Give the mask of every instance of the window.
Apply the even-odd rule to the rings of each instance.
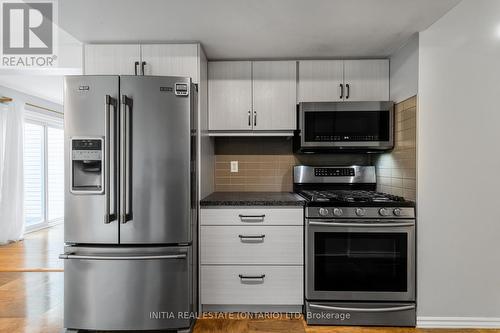
[[[62,117],[57,114],[30,107],[26,111],[25,115],[24,138],[24,196],[25,224],[28,231],[62,221],[64,216],[64,138],[62,126]]]

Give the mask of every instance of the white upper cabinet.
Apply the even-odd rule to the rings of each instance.
[[[333,101],[342,101],[343,68],[343,60],[307,60],[299,62],[299,102],[310,102]]]
[[[343,101],[378,101],[389,100],[389,60],[385,59],[375,60],[361,60],[321,60],[299,61],[299,102]]]
[[[199,83],[198,70],[198,62],[199,44],[146,44],[142,45],[136,44],[87,44],[85,47],[85,64],[84,73],[88,75],[146,75],[169,76],[178,76],[191,77],[194,83]]]
[[[250,61],[222,61],[220,62],[209,62],[208,69],[209,112],[209,130],[248,130],[252,129],[253,120],[252,117],[252,66]]]
[[[252,68],[253,78],[253,130],[294,130],[296,127],[296,61],[255,61]]]
[[[344,65],[345,101],[385,101],[389,100],[389,61],[385,59],[379,60],[345,60]]]
[[[141,44],[142,54],[142,62],[144,62],[144,75],[173,76],[184,76],[191,77],[194,83],[199,83],[198,72],[198,44]]]
[[[84,73],[87,75],[134,75],[136,70],[139,71],[140,55],[141,52],[140,45],[128,44],[115,45],[94,44],[90,44],[84,46],[84,60],[85,58]]]

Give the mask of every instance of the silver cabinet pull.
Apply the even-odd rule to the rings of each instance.
[[[111,194],[110,167],[111,153],[110,155],[111,127],[110,120],[111,106],[113,106],[114,115],[116,116],[116,99],[112,98],[110,95],[106,95],[105,98],[105,153],[104,167],[105,169],[104,176],[105,209],[104,222],[106,224],[111,223],[116,217],[116,212],[111,214],[110,209]],[[114,169],[113,176],[114,181],[113,183],[115,186],[116,182],[115,176],[116,172]],[[115,150],[114,148],[113,160],[116,164],[115,154]],[[114,206],[116,210],[116,201],[114,199]],[[116,130],[114,127],[113,134],[115,136]],[[113,139],[113,148],[116,141]],[[116,197],[116,190],[114,194]]]
[[[257,126],[257,113],[254,109],[254,127]]]
[[[314,309],[327,310],[339,311],[360,312],[387,312],[402,311],[415,309],[415,305],[401,306],[394,307],[374,308],[360,308],[342,307],[330,306],[315,304],[310,304],[309,307]]]
[[[238,215],[242,222],[263,222],[266,215],[265,214],[259,215],[244,215],[240,214]]]
[[[247,275],[239,274],[239,277],[242,282],[245,282],[245,280],[249,281],[253,281],[264,282],[265,274],[257,275]]]
[[[187,259],[187,254],[163,255],[156,255],[134,256],[109,256],[87,255],[63,254],[59,255],[59,259],[69,259],[92,260],[147,260],[170,259]]]
[[[264,241],[265,236],[264,234],[260,235],[241,235],[241,234],[237,236],[241,239],[242,242],[246,240],[251,240]]]
[[[408,222],[384,223],[353,223],[331,222],[323,222],[309,221],[308,223],[309,225],[318,226],[344,227],[359,227],[363,228],[364,227],[400,227],[412,226],[416,225],[412,222]]]

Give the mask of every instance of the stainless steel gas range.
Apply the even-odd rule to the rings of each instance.
[[[308,324],[329,325],[374,325],[415,326],[416,320],[415,287],[415,204],[401,197],[376,192],[376,181],[375,166],[326,167],[296,166],[294,170],[294,191],[307,199],[305,215],[305,301],[306,319]]]

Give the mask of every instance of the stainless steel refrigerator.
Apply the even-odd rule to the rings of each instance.
[[[148,330],[187,329],[193,324],[197,301],[196,242],[197,209],[196,192],[196,111],[197,91],[190,78],[145,76],[67,76],[64,85],[65,172],[65,253],[60,256],[65,262],[64,327],[70,330]]]

